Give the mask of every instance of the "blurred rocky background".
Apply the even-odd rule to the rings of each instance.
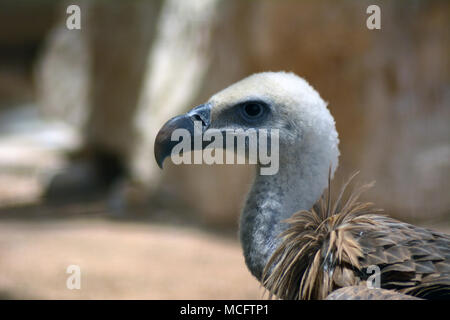
[[[409,222],[448,231],[450,222],[450,3],[446,1],[243,1],[234,0],[75,1],[1,1],[0,17],[0,298],[261,298],[259,286],[246,269],[236,237],[238,215],[254,173],[252,166],[177,166],[167,163],[164,172],[158,169],[153,158],[153,139],[165,120],[207,100],[213,93],[254,72],[283,70],[294,72],[308,80],[328,103],[340,135],[340,165],[335,179],[338,183],[358,169],[360,182],[376,180],[376,186],[364,196],[393,216]],[[65,267],[79,263],[84,276],[81,290],[67,290]],[[375,3],[381,7],[381,30],[368,30],[366,7]],[[81,8],[81,30],[68,30],[66,9],[72,3]]]

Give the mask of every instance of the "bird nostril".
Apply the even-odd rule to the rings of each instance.
[[[195,113],[192,117],[193,120],[196,121],[201,121],[203,126],[204,126],[206,125],[202,118],[201,119],[200,115],[196,114]]]

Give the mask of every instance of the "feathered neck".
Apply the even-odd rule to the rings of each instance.
[[[269,297],[276,296],[282,299],[325,299],[334,290],[346,285],[351,286],[358,285],[362,280],[354,273],[361,269],[360,260],[364,251],[357,240],[361,235],[379,227],[380,221],[375,214],[383,211],[372,208],[372,203],[358,202],[359,195],[373,186],[373,182],[362,186],[351,191],[347,199],[343,199],[349,184],[357,173],[355,173],[343,186],[335,201],[331,201],[331,184],[329,179],[327,189],[311,210],[304,210],[296,213],[286,221],[290,226],[281,233],[282,241],[270,258],[263,272],[262,283],[269,293]]]
[[[279,172],[274,175],[257,175],[246,202],[240,221],[240,238],[247,266],[253,275],[260,280],[265,266],[271,256],[280,243],[279,235],[286,229],[287,225],[283,221],[291,216],[297,211],[310,209],[320,197],[327,184],[330,165],[333,171],[337,165],[338,152],[336,144],[329,145],[325,144],[314,144],[316,139],[310,139],[303,142],[302,146],[296,149],[289,146],[280,147]]]

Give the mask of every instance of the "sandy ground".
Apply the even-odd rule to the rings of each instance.
[[[237,241],[194,229],[164,225],[155,225],[148,223],[117,222],[100,219],[86,219],[71,218],[57,221],[0,221],[0,298],[77,299],[260,299],[262,294],[259,284],[246,269],[241,250]],[[69,290],[66,286],[66,281],[71,274],[65,273],[68,265],[79,265],[81,272],[81,290]]]

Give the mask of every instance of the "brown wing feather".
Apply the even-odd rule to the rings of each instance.
[[[393,290],[379,289],[371,289],[363,285],[358,286],[351,286],[342,288],[334,291],[326,297],[326,300],[422,300],[422,299],[408,295],[397,292]]]
[[[380,216],[373,218],[379,223],[376,231],[369,230],[361,235],[354,236],[357,242],[361,245],[364,255],[360,262],[363,269],[372,264],[378,265],[381,270],[381,287],[389,289],[394,289],[400,292],[424,298],[450,298],[450,239],[448,235],[421,228],[386,217]]]
[[[282,299],[323,299],[336,289],[364,284],[369,275],[366,271],[369,266],[376,265],[381,269],[381,287],[414,296],[426,298],[446,298],[450,291],[450,237],[444,234],[417,227],[380,215],[378,210],[372,208],[372,204],[358,202],[359,195],[373,185],[368,184],[354,190],[343,203],[344,194],[355,173],[346,183],[333,205],[330,200],[330,182],[328,190],[311,211],[303,211],[296,213],[286,221],[290,226],[280,235],[283,240],[268,262],[263,274],[263,284],[269,292],[270,297],[275,296]]]

